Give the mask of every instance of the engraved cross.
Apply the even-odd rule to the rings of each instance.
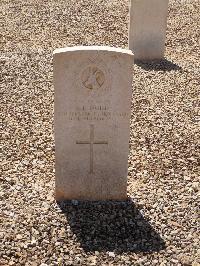
[[[93,145],[98,144],[108,144],[108,142],[106,141],[95,141],[94,138],[94,125],[90,125],[90,140],[88,141],[76,141],[76,144],[89,144],[90,146],[90,174],[93,174],[94,172],[94,165],[93,167],[94,159],[94,149]]]

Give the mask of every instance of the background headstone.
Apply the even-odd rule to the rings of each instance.
[[[132,72],[133,56],[132,51],[116,48],[92,46],[90,47],[77,47],[58,49],[54,51],[54,75],[55,97],[55,135],[56,157],[56,197],[57,201],[65,199],[100,200],[115,199],[119,200],[126,199],[127,179],[127,170],[129,147],[129,128],[131,109],[132,83]]]
[[[152,60],[161,59],[164,57],[165,45],[166,29],[167,25],[168,5],[168,0],[131,0],[130,12],[129,35],[129,49],[133,51],[135,60]]]

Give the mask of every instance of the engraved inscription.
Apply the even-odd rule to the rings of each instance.
[[[93,106],[88,108],[84,106],[83,107],[77,108],[77,110],[66,112],[65,112],[60,115],[63,115],[69,121],[105,121],[119,119],[125,119],[130,115],[126,112],[115,112],[111,111],[106,107],[102,106],[99,110],[98,107],[93,107]]]
[[[82,145],[86,144],[90,145],[90,174],[93,174],[94,172],[94,158],[93,153],[94,155],[94,149],[93,145],[98,144],[108,144],[108,142],[106,141],[95,141],[94,138],[95,138],[94,135],[94,125],[90,125],[90,137],[89,141],[76,141],[76,144],[84,144]]]
[[[93,90],[101,88],[105,81],[105,76],[103,72],[98,67],[94,66],[89,66],[83,71],[82,76],[82,82],[84,86],[88,89]]]

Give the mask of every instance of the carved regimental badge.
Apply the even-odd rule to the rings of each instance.
[[[93,59],[89,58],[80,63],[77,67],[77,71],[74,72],[74,80],[76,80],[76,86],[79,91],[80,89],[80,97],[84,97],[82,96],[85,95],[85,97],[93,97],[94,95],[99,97],[103,96],[110,91],[111,91],[112,75],[111,71],[107,66],[107,65],[102,59],[98,57]],[[77,96],[75,97],[78,97],[78,93]]]
[[[95,66],[90,66],[83,70],[81,77],[83,86],[87,88],[88,89],[93,90],[97,90],[101,88],[105,81],[105,76],[102,70]]]

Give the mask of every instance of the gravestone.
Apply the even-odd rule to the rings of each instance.
[[[169,0],[131,0],[130,12],[129,33],[129,49],[133,51],[135,60],[155,60],[164,58],[165,45],[166,29],[167,25],[168,3]]]
[[[123,49],[106,47],[91,46],[89,47],[78,47],[64,48],[55,50],[53,55],[54,67],[55,109],[55,123],[56,189],[55,196],[57,201],[77,199],[78,200],[122,200],[126,199],[127,180],[127,171],[129,147],[129,127],[131,111],[132,81],[132,73],[133,55],[131,51]]]

